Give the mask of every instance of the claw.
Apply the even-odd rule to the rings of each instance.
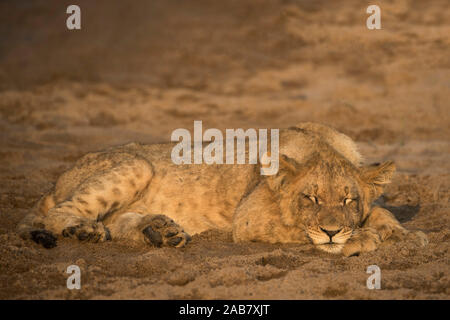
[[[183,239],[182,237],[175,237],[170,239],[166,242],[171,246],[175,246],[174,247],[178,245]]]

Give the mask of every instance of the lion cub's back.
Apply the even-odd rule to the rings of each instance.
[[[144,146],[147,159],[151,162],[154,170],[154,176],[142,203],[150,213],[159,213],[167,215],[183,226],[188,233],[193,234],[212,228],[226,229],[231,230],[231,222],[235,209],[244,195],[253,188],[260,178],[258,168],[254,165],[209,165],[203,164],[175,165],[171,160],[170,155],[173,144]]]

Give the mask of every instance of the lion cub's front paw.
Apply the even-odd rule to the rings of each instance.
[[[357,230],[353,236],[346,242],[342,250],[342,254],[347,257],[352,256],[358,255],[363,252],[368,252],[376,250],[379,245],[381,241],[380,237],[374,229],[369,228]]]
[[[164,245],[174,247],[182,247],[186,245],[192,238],[178,225],[171,219],[164,215],[156,215],[148,222],[142,232],[143,232],[146,242],[155,246],[160,247]]]
[[[409,232],[407,236],[407,239],[412,241],[421,247],[424,247],[429,243],[428,238],[424,232],[420,231],[412,231],[414,232]]]
[[[62,232],[63,237],[76,238],[81,241],[98,242],[103,242],[111,239],[110,233],[108,229],[101,223],[80,223],[80,224],[73,226],[66,227]]]

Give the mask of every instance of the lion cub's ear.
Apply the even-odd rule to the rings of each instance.
[[[382,193],[385,185],[391,182],[391,179],[396,169],[395,163],[391,161],[387,161],[381,164],[376,164],[361,168],[361,176],[362,180],[370,186],[370,194],[372,201],[379,197]]]
[[[280,155],[279,162],[279,168],[278,173],[272,176],[267,176],[266,180],[268,185],[269,185],[270,189],[275,190],[279,190],[282,185],[289,179],[289,177],[294,175],[300,168],[300,164],[296,161],[294,159],[290,158],[285,155]]]

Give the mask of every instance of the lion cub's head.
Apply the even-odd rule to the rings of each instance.
[[[267,179],[268,185],[279,198],[281,211],[281,220],[284,225],[302,227],[313,243],[320,249],[328,252],[337,253],[341,251],[344,245],[358,227],[360,227],[370,210],[372,201],[381,195],[384,185],[388,183],[395,170],[395,165],[391,162],[365,167],[357,167],[331,148],[325,148],[320,152],[312,153],[305,162],[299,163],[292,159],[281,155],[280,162],[280,169],[277,175]]]

